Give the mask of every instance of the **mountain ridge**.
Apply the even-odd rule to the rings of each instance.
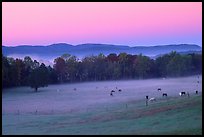
[[[173,46],[177,46],[190,45],[197,46],[201,48],[202,47],[196,44],[169,44],[159,45],[143,46],[132,46],[124,45],[114,44],[110,44],[94,43],[87,43],[74,45],[65,43],[53,43],[55,44],[45,45],[23,45],[11,46],[1,45],[4,47],[25,47],[29,46],[36,47],[48,47],[57,46],[61,45],[59,46],[65,45],[70,46],[74,46],[74,47],[79,46],[94,45],[98,45],[109,46],[113,46],[128,47],[132,48],[141,47],[160,47]]]
[[[50,57],[57,56],[61,56],[62,54],[69,53],[69,54],[77,56],[82,57],[90,55],[97,55],[100,53],[104,53],[102,54],[107,55],[111,53],[115,53],[118,54],[122,52],[125,52],[129,54],[142,54],[148,56],[155,56],[160,54],[164,54],[168,53],[172,51],[180,52],[195,51],[202,51],[202,47],[199,46],[195,44],[170,44],[166,45],[146,46],[138,46],[132,47],[125,45],[104,44],[93,43],[89,43],[74,45],[69,44],[65,43],[55,43],[50,45],[44,46],[37,45],[37,46],[22,45],[16,46],[10,46],[12,47],[4,46],[2,44],[2,51],[3,55],[8,56],[14,54],[22,54],[22,55],[26,54],[28,55],[33,54],[38,55],[43,57],[45,56]]]

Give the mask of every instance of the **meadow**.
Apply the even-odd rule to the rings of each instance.
[[[202,76],[199,77],[199,82],[197,87],[198,76],[190,76],[188,77],[151,79],[143,80],[128,80],[112,81],[94,82],[74,83],[70,84],[50,85],[44,88],[40,88],[38,92],[34,92],[34,90],[28,87],[24,87],[4,89],[2,95],[2,134],[6,135],[13,134],[35,134],[39,135],[50,134],[71,134],[110,135],[144,134],[168,134],[172,135],[177,134],[202,134]],[[150,98],[154,97],[158,100],[155,102],[149,102],[147,107],[145,103],[145,97],[147,94]],[[178,96],[181,91],[189,92],[190,96]],[[110,95],[110,90],[115,90],[112,97]],[[168,97],[162,97],[163,92],[167,93]],[[199,94],[195,94],[195,90],[199,90]],[[157,91],[158,87],[162,89],[161,91]],[[118,92],[118,88],[123,91]]]

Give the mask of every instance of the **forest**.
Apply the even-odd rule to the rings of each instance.
[[[141,54],[137,55],[133,55],[125,53],[116,54],[112,53],[106,56],[102,54],[95,56],[94,55],[85,57],[80,60],[75,56],[68,54],[63,54],[62,56],[55,59],[53,67],[47,66],[44,64],[32,59],[28,56],[24,57],[24,59],[16,59],[2,55],[2,88],[14,87],[21,86],[29,86],[37,91],[39,87],[44,87],[50,84],[71,83],[75,82],[94,81],[116,80],[137,79],[159,78],[168,77],[177,77],[193,75],[202,74],[202,54],[197,54],[193,53],[189,54],[180,54],[174,51],[170,53],[153,59],[149,57]]]

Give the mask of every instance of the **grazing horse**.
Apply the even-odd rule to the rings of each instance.
[[[198,94],[198,91],[196,89],[196,94]]]
[[[112,89],[110,95],[113,96],[113,92],[116,92],[113,90]]]
[[[161,91],[161,88],[156,89],[159,91]]]
[[[180,92],[179,94],[180,96],[185,95],[186,95],[186,92]]]
[[[163,97],[166,96],[167,98],[167,93],[163,93],[162,95]]]
[[[156,101],[156,98],[152,97],[154,98],[150,98],[149,101],[154,102],[152,101]]]
[[[146,96],[146,99],[148,99],[148,96]]]
[[[123,90],[120,89],[117,91],[121,92]]]

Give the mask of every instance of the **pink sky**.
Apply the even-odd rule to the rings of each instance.
[[[75,45],[85,43],[99,43],[127,45],[131,46],[144,45],[182,44],[181,43],[202,45],[202,2],[116,2],[40,2],[2,2],[2,33],[3,45],[8,46],[25,45],[46,45],[65,42],[66,43]]]

